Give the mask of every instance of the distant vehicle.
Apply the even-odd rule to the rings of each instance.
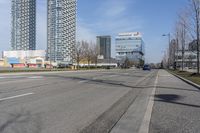
[[[149,64],[148,66],[147,64],[143,66],[143,70],[149,70],[150,72],[151,68]]]

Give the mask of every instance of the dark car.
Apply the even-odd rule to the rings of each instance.
[[[144,65],[143,68],[143,70],[149,70],[150,72],[151,68],[150,65]]]

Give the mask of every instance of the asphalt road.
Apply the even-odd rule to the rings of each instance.
[[[114,128],[125,113],[138,97],[143,96],[142,92],[144,89],[140,86],[148,86],[154,83],[157,71],[127,70],[102,70],[98,71],[63,72],[55,72],[14,74],[0,74],[0,133],[80,133],[101,133],[110,132]],[[135,129],[139,129],[143,116],[138,114],[138,124],[135,124]],[[146,108],[143,106],[136,106],[142,111],[135,114],[145,113]]]
[[[196,133],[200,132],[200,99],[199,90],[175,77],[163,70],[159,70],[145,71],[128,69],[130,70],[102,70],[70,72],[44,72],[34,73],[0,74],[0,133]]]

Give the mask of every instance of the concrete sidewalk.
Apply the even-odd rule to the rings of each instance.
[[[159,70],[159,75],[156,94],[154,100],[154,105],[151,120],[149,132],[152,133],[199,133],[200,131],[200,91],[196,88],[188,84],[174,76],[163,70],[161,70],[160,72]]]
[[[143,90],[140,95],[134,102],[130,107],[125,114],[119,121],[110,133],[199,133],[200,131],[200,91],[196,88],[188,84],[176,77],[164,70],[160,70],[158,73],[157,79],[153,78],[150,85],[149,83],[147,86],[140,87],[144,89]]]

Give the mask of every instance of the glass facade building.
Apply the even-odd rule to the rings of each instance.
[[[73,56],[75,48],[76,36],[76,7],[77,1],[75,0],[48,0],[48,18],[47,22],[48,22],[47,26],[48,31],[47,50],[47,60],[50,60],[55,62],[59,62],[72,63],[73,61]]]
[[[11,44],[12,50],[35,50],[36,48],[36,0],[12,0],[11,3],[12,4],[11,7],[12,23],[11,36]]]
[[[110,59],[111,57],[111,36],[97,36],[97,46],[98,46],[100,51],[99,52],[101,57],[102,55],[104,59]]]
[[[115,40],[116,46],[115,51],[116,49],[116,58],[119,62],[123,62],[127,57],[130,61],[137,63],[141,62],[139,61],[144,61],[144,52],[145,54],[144,47],[144,43],[141,34],[138,32],[132,32],[130,33],[122,33],[118,34],[118,35]]]

